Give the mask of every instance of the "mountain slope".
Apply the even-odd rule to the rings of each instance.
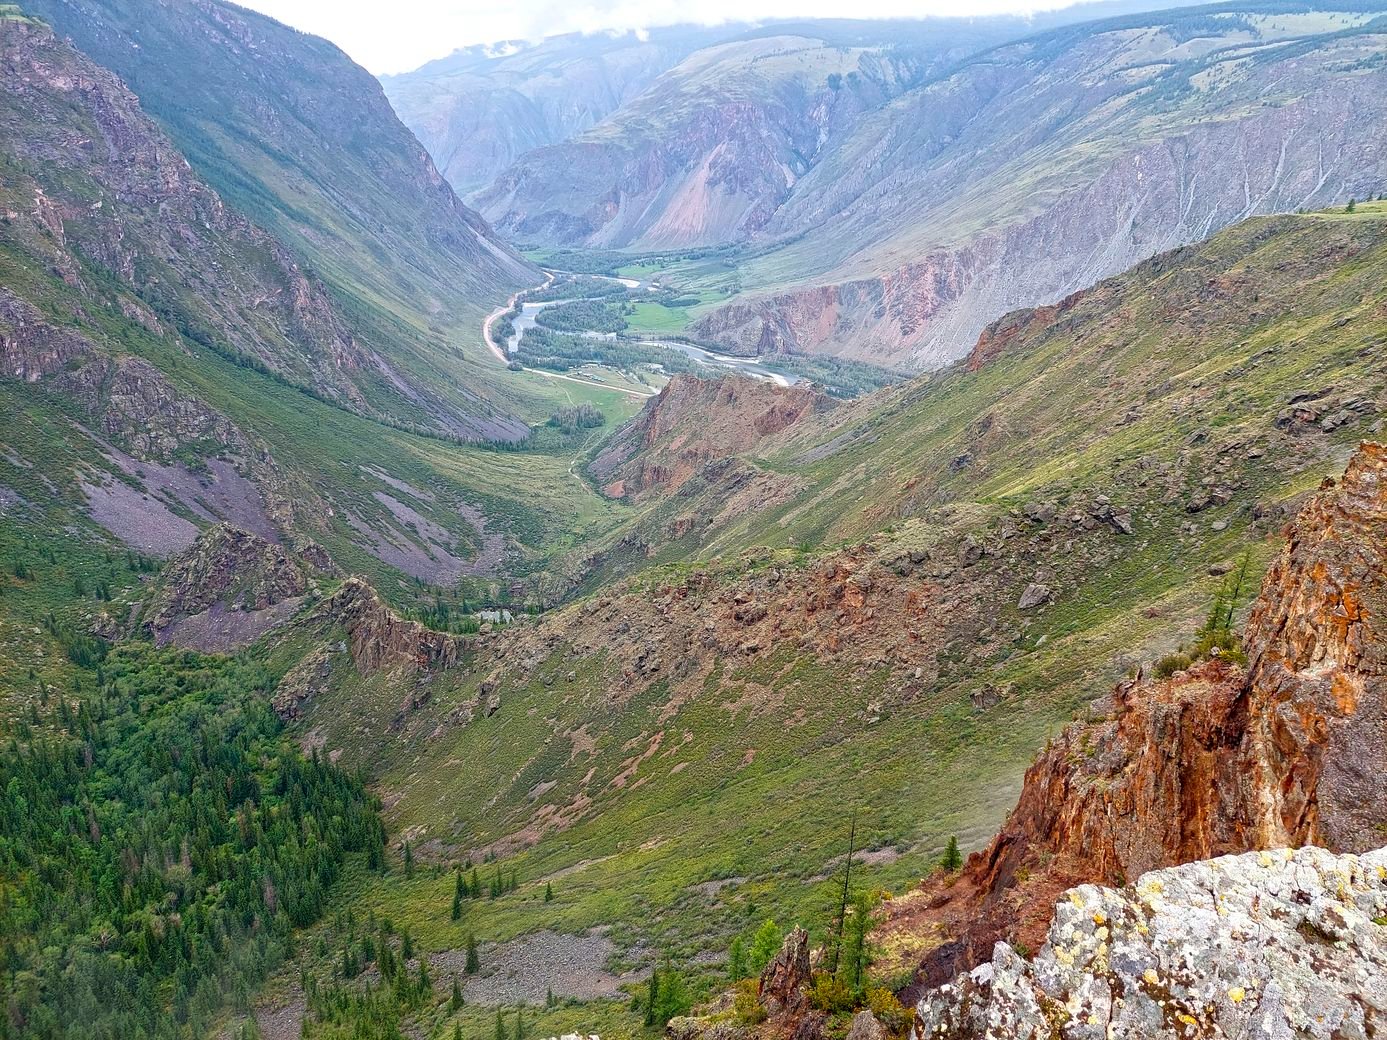
[[[1144,494],[1192,505],[1191,515],[1216,506],[1209,489],[1237,483],[1219,480],[1216,444],[1333,431],[1379,414],[1382,379],[1370,361],[1383,329],[1371,275],[1385,263],[1381,202],[1356,211],[1249,220],[1200,244],[1166,253],[1049,307],[1009,314],[984,331],[968,360],[933,376],[836,407],[815,425],[799,425],[789,439],[767,438],[737,463],[799,490],[716,521],[719,475],[711,469],[613,534],[658,561],[711,556],[761,544],[783,547],[848,542],[961,499],[1018,509],[1037,499],[1063,512],[1061,487],[1082,473],[1104,485],[1123,479],[1139,482]],[[1315,447],[1315,436],[1286,440],[1291,457]],[[1184,471],[1197,463],[1212,480],[1201,490]]]
[[[634,35],[560,36],[531,45],[468,48],[404,74],[381,77],[385,92],[402,121],[413,130],[455,189],[464,196],[485,187],[525,152],[566,140],[590,128],[639,93],[658,76],[692,52],[740,30],[681,26]]]
[[[672,389],[622,438],[652,448],[649,472],[679,460],[678,487],[648,486],[632,523],[584,547],[596,592],[533,622],[480,636],[467,666],[433,676],[426,699],[379,694],[343,675],[294,698],[299,726],[349,761],[373,763],[396,825],[418,855],[448,862],[494,856],[540,891],[550,881],[557,897],[500,902],[458,926],[441,919],[452,885],[447,874],[359,889],[356,908],[406,922],[443,963],[473,929],[484,942],[525,944],[546,928],[576,934],[600,925],[633,963],[658,948],[689,964],[719,957],[731,936],[767,917],[822,927],[835,911],[848,811],[856,805],[863,885],[898,889],[927,871],[952,833],[968,848],[983,846],[1014,798],[1026,764],[1053,728],[1141,663],[1162,657],[1193,636],[1230,565],[1245,551],[1255,575],[1281,542],[1275,531],[1326,472],[1338,472],[1359,438],[1379,430],[1387,393],[1379,358],[1387,327],[1376,289],[1387,266],[1387,212],[1378,204],[1355,212],[1254,220],[1148,263],[1057,308],[1009,316],[985,338],[973,363],[816,414],[754,438],[733,425],[747,406],[709,389],[708,446],[736,428],[731,454],[698,465],[700,429],[651,416],[690,389]],[[620,448],[622,473],[636,473],[643,456]]]
[[[149,557],[163,557],[189,545],[202,527],[222,521],[293,546],[318,541],[345,565],[388,581],[390,591],[407,596],[469,580],[485,589],[511,575],[536,570],[541,551],[613,512],[565,475],[580,438],[549,434],[524,452],[498,453],[405,432],[371,418],[395,419],[397,407],[443,406],[411,388],[395,363],[351,333],[330,291],[303,271],[287,247],[237,213],[201,180],[120,82],[35,20],[0,17],[6,162],[0,168],[0,392],[7,418],[0,472],[5,530],[20,546],[38,530],[78,531],[91,546],[125,546]]]
[[[1130,10],[1132,3],[1086,3],[1030,17],[924,18],[887,20],[789,19],[697,30],[684,26],[657,31],[639,47],[620,37],[615,42],[565,37],[497,59],[471,50],[385,83],[404,118],[451,170],[456,156],[472,199],[502,230],[527,243],[675,249],[740,241],[759,233],[796,184],[855,122],[893,96],[983,49],[1053,26]],[[535,140],[485,184],[472,181],[498,139],[509,146],[522,136]],[[470,138],[439,124],[451,119],[471,129]]]
[[[1150,870],[1226,854],[1311,844],[1346,853],[1374,849],[1382,837],[1384,749],[1375,736],[1382,723],[1384,555],[1387,551],[1387,448],[1364,442],[1339,482],[1330,477],[1288,528],[1287,544],[1266,575],[1243,637],[1248,667],[1218,659],[1195,664],[1165,679],[1129,678],[1048,746],[1028,771],[1021,798],[996,838],[955,877],[937,878],[893,907],[885,930],[928,939],[919,984],[938,985],[986,960],[998,940],[1036,948],[1045,935],[1057,893],[1080,884],[1118,885]]]
[[[933,46],[844,45],[839,39],[792,34],[758,35],[705,48],[688,57],[602,123],[571,140],[524,156],[475,199],[480,209],[505,232],[523,241],[617,247],[674,248],[710,245],[747,238],[761,230],[819,156],[844,129],[903,90],[933,64],[948,61],[985,35],[941,29]]]
[[[1384,1012],[1376,1001],[1361,1002],[1355,973],[1387,961],[1379,911],[1387,897],[1387,872],[1374,867],[1387,815],[1383,794],[1387,749],[1381,738],[1386,652],[1381,611],[1387,604],[1387,447],[1365,441],[1351,457],[1341,483],[1328,476],[1289,528],[1248,617],[1242,655],[1231,628],[1240,572],[1206,625],[1202,651],[1164,666],[1155,680],[1136,670],[1047,745],[1027,772],[1021,796],[994,841],[966,861],[945,862],[910,892],[883,900],[874,928],[875,973],[899,980],[915,975],[900,997],[917,1003],[920,1033],[941,1038],[1046,1036],[1067,1023],[1109,1020],[1120,1035],[1180,1037],[1197,1015],[1238,1036],[1249,1019],[1272,1031],[1304,1030],[1329,1002],[1342,1020],[1371,1029]],[[746,1038],[811,1032],[834,1010],[800,991],[811,986],[807,934],[796,928],[758,986],[761,1015],[738,1014]],[[905,1017],[889,1001],[869,1000],[852,1027],[860,1033],[894,1027]],[[727,1025],[715,1001],[709,1014],[679,1023],[675,1035],[710,1039]],[[1323,960],[1330,946],[1344,952],[1351,969]],[[1315,991],[1314,1012],[1286,994]],[[1361,865],[1349,854],[1335,864],[1325,851],[1366,854]],[[1271,876],[1248,882],[1257,869]]]
[[[479,217],[463,205],[392,111],[377,82],[326,41],[295,32],[263,16],[211,0],[162,0],[153,6],[126,0],[37,0],[25,9],[49,22],[90,57],[117,72],[169,134],[200,176],[235,208],[285,243],[327,287],[355,335],[389,359],[398,375],[397,395],[421,398],[396,408],[396,418],[467,436],[518,437],[524,432],[513,416],[522,392],[504,378],[480,341],[480,318],[517,288],[538,279],[531,267],[498,241]]]
[[[1375,2],[1304,9],[1275,4],[1136,17],[1069,28],[987,52],[875,113],[803,178],[763,235],[784,244],[750,260],[741,276],[751,291],[694,325],[695,334],[745,353],[816,350],[928,367],[962,356],[986,323],[1015,306],[1048,303],[1149,256],[1254,214],[1320,206],[1387,189],[1387,153],[1374,127],[1381,123],[1387,42]]]

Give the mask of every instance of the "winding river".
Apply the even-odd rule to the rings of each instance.
[[[722,354],[680,341],[650,337],[626,338],[624,342],[677,351],[702,364],[712,367],[721,367],[782,386],[788,386],[804,381],[798,375],[777,373],[752,359]],[[547,307],[577,301],[567,300],[522,303],[522,313],[513,320],[514,334],[503,346],[507,357],[513,353],[525,332],[535,326],[538,313]],[[654,289],[649,284],[634,279],[591,276],[621,283],[630,289]],[[615,334],[590,331],[569,334],[611,341],[621,338]]]

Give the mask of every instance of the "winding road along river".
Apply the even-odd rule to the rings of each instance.
[[[710,367],[721,367],[783,386],[788,386],[801,381],[800,377],[774,372],[754,360],[721,354],[679,341],[654,338],[637,338],[626,341],[642,345],[674,350]],[[515,332],[509,341],[503,344],[497,343],[492,336],[492,324],[512,308],[521,291],[509,299],[506,305],[492,312],[484,321],[483,334],[487,346],[498,359],[508,363],[509,356],[525,332],[536,325],[536,315],[544,308],[573,300],[549,301],[523,304],[521,314],[513,321]],[[615,389],[640,397],[654,396],[652,392],[613,387],[593,381],[527,367],[525,370],[549,377]],[[650,286],[634,279],[591,276],[619,282],[632,290]],[[615,339],[614,335],[595,332],[586,332],[579,335],[602,339]],[[536,291],[549,287],[555,276],[549,272],[544,282],[528,291]]]

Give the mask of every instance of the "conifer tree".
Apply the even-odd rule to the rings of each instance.
[[[656,1017],[660,994],[660,972],[658,968],[653,969],[649,980],[644,1021],[645,1028],[654,1028],[656,1024]]]
[[[544,897],[544,902],[548,903],[553,900],[553,896],[552,883],[546,882]]]
[[[951,836],[941,859],[941,865],[946,872],[955,872],[963,866],[963,859],[956,836]]]
[[[748,977],[749,973],[747,963],[745,943],[741,936],[737,936],[732,942],[729,949],[728,964],[728,974],[730,979],[735,982]]]
[[[479,971],[480,966],[478,948],[475,935],[469,932],[466,943],[465,972],[470,975],[475,974]]]

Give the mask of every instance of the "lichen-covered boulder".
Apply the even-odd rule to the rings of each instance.
[[[847,1040],[889,1040],[889,1033],[883,1025],[870,1010],[861,1010],[853,1018],[847,1036]]]
[[[1021,1040],[1062,1037],[1066,1040],[1233,1038],[1369,1038],[1387,1031],[1387,848],[1355,857],[1311,847],[1229,856],[1151,872],[1122,890],[1086,885],[1070,890],[1059,903],[1045,944],[1029,963],[1004,943],[998,943],[991,961],[926,995],[919,1004],[911,1040]]]

